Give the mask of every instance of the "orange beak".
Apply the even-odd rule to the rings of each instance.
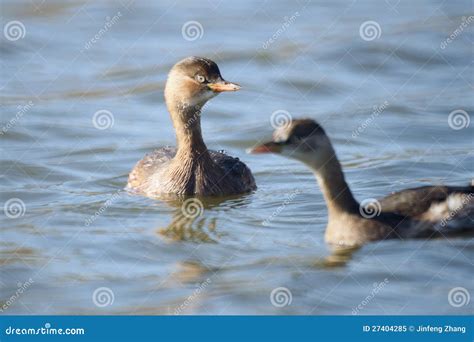
[[[248,152],[252,154],[272,153],[280,153],[282,149],[282,144],[276,143],[272,141],[254,147],[250,149],[249,150]]]
[[[215,92],[238,91],[237,90],[241,89],[240,85],[233,83],[225,81],[221,81],[223,82],[215,83],[211,83],[207,84],[208,88]]]

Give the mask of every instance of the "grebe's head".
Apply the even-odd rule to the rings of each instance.
[[[278,128],[274,131],[272,140],[263,144],[257,146],[250,149],[249,152],[254,154],[269,153],[279,154],[303,162],[316,170],[322,167],[335,156],[331,143],[324,130],[317,122],[311,119],[298,119]]]
[[[199,109],[209,100],[221,92],[230,91],[236,91],[240,89],[239,85],[225,81],[222,77],[216,63],[209,59],[200,57],[188,57],[175,64],[172,68],[168,76],[165,89],[165,97],[168,106]]]

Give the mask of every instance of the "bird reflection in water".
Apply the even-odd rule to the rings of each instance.
[[[173,241],[185,241],[205,243],[217,243],[218,238],[221,236],[216,230],[217,218],[212,218],[208,220],[204,217],[187,217],[182,214],[181,210],[177,209],[173,216],[173,220],[167,227],[158,229],[158,234]]]
[[[245,197],[232,196],[234,197],[196,197],[167,199],[166,203],[171,206],[176,208],[173,214],[171,223],[167,227],[163,227],[158,228],[157,232],[160,236],[172,241],[183,241],[201,243],[217,243],[220,238],[226,234],[219,232],[217,228],[218,219],[217,215],[223,210],[227,210],[242,206],[246,204]]]
[[[322,268],[335,268],[342,267],[346,266],[348,262],[352,260],[354,253],[360,249],[360,246],[340,246],[334,245],[336,246],[331,246],[331,254],[324,258],[315,262],[314,266]]]

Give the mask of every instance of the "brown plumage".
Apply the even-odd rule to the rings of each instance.
[[[139,161],[130,173],[127,188],[135,192],[151,197],[167,194],[213,196],[234,195],[248,192],[257,188],[251,172],[239,159],[229,156],[224,153],[208,150],[202,138],[200,121],[202,108],[207,101],[221,92],[228,91],[237,91],[240,87],[236,84],[227,82],[221,77],[218,65],[209,59],[197,57],[189,57],[177,63],[170,71],[165,89],[165,101],[175,129],[177,140],[177,148],[161,148],[147,155]]]
[[[459,234],[463,232],[474,233],[474,189],[472,185],[463,187],[443,186],[427,186],[400,191],[374,202],[360,204],[353,196],[331,143],[321,126],[311,119],[293,120],[289,125],[276,129],[272,141],[253,148],[251,153],[277,153],[287,157],[299,160],[309,166],[315,174],[328,208],[328,222],[325,235],[327,243],[342,245],[360,245],[369,241],[396,238],[408,238],[429,237],[452,234]]]

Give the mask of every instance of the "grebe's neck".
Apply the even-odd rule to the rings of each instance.
[[[334,217],[343,213],[354,213],[359,211],[359,205],[353,196],[351,191],[346,181],[339,161],[333,150],[329,157],[322,167],[316,168],[312,167],[319,185],[323,193],[328,210],[329,218]]]
[[[209,154],[202,137],[201,126],[201,112],[202,108],[206,102],[206,99],[198,96],[195,88],[196,85],[178,72],[172,69],[167,80],[164,93],[165,101],[167,107],[176,133],[177,145],[177,158],[182,157],[188,157],[195,161],[201,155]]]
[[[175,108],[174,113],[170,111],[173,122],[173,125],[176,133],[177,145],[177,156],[197,158],[204,154],[208,154],[208,149],[203,140],[201,128],[201,107],[195,107],[188,108]]]
[[[217,180],[222,177],[216,173],[220,169],[216,169],[214,162],[202,138],[200,123],[200,111],[195,110],[191,113],[188,109],[182,109],[174,112],[170,110],[177,139],[177,151],[167,171],[169,179],[174,189],[180,189],[179,192],[185,194],[207,193],[203,190],[213,191]]]

